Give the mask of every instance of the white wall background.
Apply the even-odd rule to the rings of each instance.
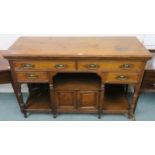
[[[9,48],[21,35],[15,34],[0,34],[0,50],[5,50]],[[129,34],[129,35],[127,34],[125,35],[123,35],[124,36],[135,36],[144,44],[147,49],[155,49],[155,34],[142,34],[136,35],[138,34],[133,35]],[[106,35],[102,35],[100,36],[104,36]],[[109,35],[112,36],[112,34]],[[32,35],[35,36],[37,35]],[[31,34],[30,36],[32,36]],[[121,37],[122,35],[120,35]]]
[[[155,34],[155,20],[153,20],[155,15],[155,0],[76,0],[8,0],[0,0],[0,34],[78,34],[139,34],[143,34],[138,36],[144,43],[147,48],[155,48],[154,39],[154,35],[146,35],[149,34]],[[154,144],[155,134],[154,135],[155,127],[155,123],[151,122],[144,123],[144,122],[137,123],[119,122],[100,122],[86,123],[88,122],[81,123],[79,121],[76,127],[75,124],[65,122],[60,124],[52,122],[46,123],[38,122],[37,124],[33,122],[25,123],[4,123],[0,127],[0,138],[1,154],[9,155],[12,154],[20,155],[22,150],[23,155],[27,155],[31,150],[31,154],[36,154],[41,155],[44,151],[47,155],[51,154],[51,149],[53,154],[63,154],[67,152],[68,155],[72,155],[74,151],[74,155],[87,154],[91,155],[96,154],[107,154],[111,155],[115,154],[124,155],[124,151],[127,155],[136,154],[155,154]],[[0,35],[0,49],[7,49],[19,35]],[[24,148],[27,144],[29,144],[28,150]],[[38,150],[33,146],[34,144],[38,146]],[[61,137],[61,142],[58,136],[59,134]],[[41,140],[47,142],[42,144]],[[83,138],[81,142],[81,137]]]
[[[10,34],[11,35],[7,34],[0,34],[0,50],[4,50],[9,48],[18,38],[19,36],[20,38],[20,35]]]

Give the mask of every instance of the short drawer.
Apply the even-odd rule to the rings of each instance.
[[[101,60],[97,61],[92,60],[86,61],[88,60],[84,61],[83,60],[78,62],[78,69],[81,70],[88,70],[92,71],[98,70],[113,71],[117,71],[115,70],[119,71],[122,70],[124,71],[126,70],[131,71],[129,70],[134,71],[140,71],[142,67],[143,63],[142,62],[128,61],[108,61],[104,60],[100,61]]]
[[[112,73],[107,73],[105,80],[106,83],[122,83],[120,84],[125,83],[137,83],[138,81],[138,77],[140,76],[136,73],[123,73],[119,72],[115,73],[114,72]]]
[[[49,80],[49,77],[47,72],[18,72],[16,73],[17,81],[20,82],[45,82]]]
[[[74,70],[75,68],[75,62],[73,61],[68,60],[64,61],[58,60],[60,61],[56,60],[50,60],[45,61],[17,61],[13,62],[13,63],[15,70]]]

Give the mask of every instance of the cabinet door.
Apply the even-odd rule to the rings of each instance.
[[[63,112],[63,108],[65,110],[69,109],[67,110],[75,110],[77,106],[76,105],[76,92],[74,91],[56,91],[55,94],[55,101],[57,109],[61,109]]]
[[[85,110],[83,109],[90,110],[88,109],[93,110],[97,110],[98,108],[99,99],[99,95],[98,91],[78,91],[78,96],[77,94],[78,100],[78,104],[77,102],[78,106],[78,109]]]

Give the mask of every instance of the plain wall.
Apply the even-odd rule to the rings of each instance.
[[[15,34],[0,34],[0,50],[5,50],[9,48],[21,35]],[[122,36],[126,36],[135,36],[144,44],[147,49],[155,49],[155,34],[143,34],[135,35],[134,35],[127,34]],[[111,33],[110,36],[112,36]],[[31,35],[26,35],[29,36]],[[103,36],[105,36],[104,34]],[[123,35],[119,35],[121,36]]]

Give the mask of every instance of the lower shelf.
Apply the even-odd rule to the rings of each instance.
[[[103,113],[124,113],[128,113],[129,109],[129,106],[126,94],[125,95],[124,89],[122,85],[106,85],[105,92],[105,94],[103,104]],[[52,112],[51,106],[50,103],[50,98],[48,89],[44,91],[44,89],[39,89],[42,91],[36,91],[36,93],[32,93],[34,94],[28,99],[27,104],[26,111],[29,112]],[[89,109],[71,109],[67,108],[65,109],[58,109],[57,112],[63,113],[67,112],[68,113],[97,113],[97,109],[87,110]]]
[[[50,107],[50,102],[49,93],[47,92],[41,92],[37,94],[35,94],[28,99],[26,109],[27,112],[52,112],[52,109]]]
[[[105,94],[103,108],[103,112],[106,113],[128,113],[129,109],[129,105],[128,101],[127,96],[125,93],[123,85],[107,85],[105,89]]]
[[[128,113],[129,107],[128,109],[128,104],[124,97],[122,97],[115,99],[115,100],[107,98],[105,99],[103,109],[103,113]]]

